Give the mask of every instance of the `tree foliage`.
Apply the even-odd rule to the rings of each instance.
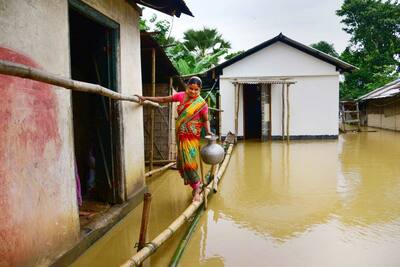
[[[390,81],[399,77],[398,73],[400,57],[400,7],[398,1],[362,0],[345,0],[340,10],[336,10],[336,14],[341,17],[341,21],[344,25],[343,30],[351,35],[350,43],[341,55],[341,59],[358,67],[360,69],[353,73],[345,74],[345,81],[341,85],[341,99],[354,99],[364,94],[377,87],[381,86]]]
[[[318,43],[314,43],[310,45],[312,47],[316,49],[334,57],[339,57],[339,55],[336,51],[333,44],[329,43],[325,41],[319,41]]]
[[[158,33],[155,38],[164,49],[166,53],[180,74],[184,75],[202,72],[218,64],[222,57],[227,54],[231,46],[229,42],[224,39],[220,33],[215,29],[205,27],[200,30],[195,30],[191,29],[185,32],[182,42],[170,36],[171,25],[169,21],[165,20],[158,20],[156,15],[154,14],[149,20],[141,19],[139,23],[140,30],[153,31]]]

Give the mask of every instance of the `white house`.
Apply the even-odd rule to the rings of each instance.
[[[208,72],[219,76],[220,100],[220,108],[225,111],[221,114],[219,132],[223,134],[235,130],[238,137],[251,138],[273,139],[288,135],[292,138],[337,138],[338,132],[339,74],[343,72],[355,70],[356,67],[280,34],[279,35],[250,49],[243,53],[215,67]]]

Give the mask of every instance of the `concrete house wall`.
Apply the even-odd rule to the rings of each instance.
[[[0,75],[0,211],[0,266],[31,265],[48,265],[51,260],[79,239],[79,222],[74,169],[74,151],[71,103],[71,92],[51,85],[4,75]],[[0,59],[14,62],[37,68],[65,77],[70,77],[70,62],[68,8],[68,0],[44,1],[0,0]],[[117,80],[119,92],[126,94],[141,94],[140,52],[139,31],[137,24],[139,12],[125,0],[84,0],[87,4],[119,24],[119,41],[117,61]],[[143,117],[141,107],[131,103],[122,103],[123,133],[123,153],[122,157],[127,195],[132,196],[144,189]]]
[[[238,79],[272,79],[289,78],[296,81],[296,84],[290,86],[290,136],[338,136],[338,112],[339,90],[339,73],[334,66],[281,42],[277,42],[244,58],[223,69],[223,74],[220,78],[221,109],[223,109],[221,125],[222,134],[234,130],[234,105],[235,101],[233,80]],[[282,85],[272,85],[272,112],[271,116],[272,124],[272,136],[281,136],[282,96]],[[239,110],[239,126],[238,135],[243,137],[243,95],[240,95]]]

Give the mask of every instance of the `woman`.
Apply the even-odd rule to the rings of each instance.
[[[194,76],[189,79],[185,92],[179,92],[171,96],[161,97],[138,96],[141,101],[150,100],[158,103],[179,102],[177,107],[178,117],[176,121],[177,146],[178,148],[177,167],[185,184],[189,184],[193,190],[193,201],[200,201],[201,185],[201,181],[198,173],[199,149],[200,134],[203,126],[205,127],[207,134],[211,135],[210,124],[208,118],[208,106],[204,99],[200,95],[200,93],[202,82],[199,77]]]

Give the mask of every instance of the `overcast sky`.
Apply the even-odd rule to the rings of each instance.
[[[194,15],[193,17],[182,14],[180,18],[174,18],[171,36],[181,39],[185,30],[192,29],[201,29],[205,26],[217,29],[222,34],[223,38],[231,42],[232,48],[231,52],[250,49],[256,45],[276,36],[281,32],[288,37],[307,45],[323,40],[334,44],[335,49],[340,53],[344,50],[349,40],[350,36],[342,30],[342,25],[339,18],[334,12],[341,7],[343,0],[280,0],[276,1],[268,0],[248,0],[244,1],[226,0],[185,0],[187,5]],[[146,18],[150,18],[151,14],[156,13],[159,19],[165,19],[172,21],[171,17],[155,11],[146,7],[142,15]]]

